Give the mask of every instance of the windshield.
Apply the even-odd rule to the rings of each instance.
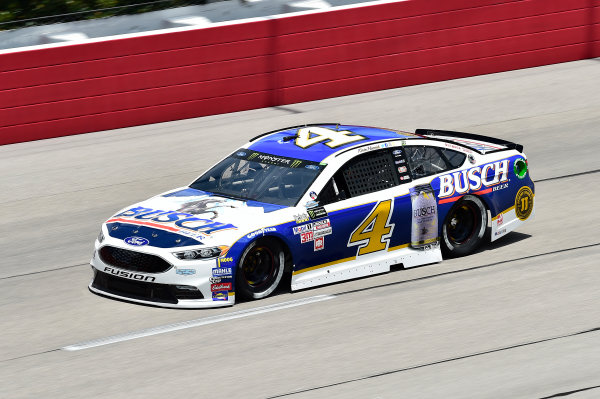
[[[273,155],[245,149],[241,149],[219,163],[191,184],[190,187],[196,189],[239,199],[250,200],[287,206],[295,206],[305,192],[325,166],[315,162]]]

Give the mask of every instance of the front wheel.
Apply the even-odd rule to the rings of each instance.
[[[446,218],[442,227],[442,248],[446,256],[452,257],[463,256],[471,253],[477,249],[483,241],[487,226],[487,211],[483,203],[478,197],[471,195],[466,195],[451,209]]]
[[[245,299],[260,299],[268,296],[276,289],[283,275],[285,258],[280,244],[274,239],[263,238],[253,242],[245,249],[240,260],[236,273],[236,293]]]

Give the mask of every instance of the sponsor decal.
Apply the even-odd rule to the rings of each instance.
[[[231,257],[226,257],[224,258],[220,258],[219,262],[222,264],[225,263],[231,263],[233,262],[233,258]]]
[[[330,227],[314,231],[313,235],[314,239],[317,239],[319,237],[321,237],[332,234],[332,228]]]
[[[327,228],[331,227],[330,226],[330,219],[326,219],[324,220],[317,221],[313,223],[312,223],[314,231],[315,230],[319,230]]]
[[[493,191],[498,191],[504,189],[508,187],[508,183],[502,183],[504,184],[499,184],[495,186],[493,186]]]
[[[314,200],[309,200],[305,205],[306,208],[313,208],[318,206],[319,204],[319,202]]]
[[[299,213],[301,214],[294,215],[294,219],[297,224],[303,223],[306,222],[310,220],[309,215],[305,213]]]
[[[314,251],[324,250],[324,237],[319,237],[314,239]]]
[[[402,150],[400,149],[395,150],[393,151],[393,155],[400,155],[402,154]]]
[[[290,166],[291,168],[295,168],[299,167],[302,163],[302,161],[298,160],[293,160]],[[314,165],[307,165],[306,168],[310,169],[312,169],[308,167],[310,166],[316,166]],[[317,167],[316,167],[317,169],[319,168]]]
[[[520,179],[522,179],[526,177],[527,173],[527,165],[526,161],[522,158],[517,158],[519,159],[516,159],[513,166],[515,175]]]
[[[220,283],[222,279],[219,277],[209,277],[209,281],[211,284]]]
[[[212,292],[212,297],[213,301],[227,301],[228,299],[228,292],[224,291],[226,292]]]
[[[494,235],[497,236],[498,236],[502,235],[506,233],[506,228],[503,228],[503,229],[496,231]]]
[[[424,248],[438,241],[438,228],[437,205],[434,192],[430,184],[420,185],[410,189],[412,209],[411,234],[411,247],[416,248]]]
[[[314,170],[318,170],[321,168],[317,165],[311,164],[305,166],[306,169]]]
[[[395,159],[395,164],[399,165],[400,164],[404,164],[406,161],[403,159],[397,159],[396,161]]]
[[[408,175],[403,175],[405,176],[400,176],[400,180],[402,181],[411,179],[410,178],[410,176]]]
[[[532,190],[528,186],[524,186],[519,189],[515,198],[515,212],[518,219],[525,221],[531,214],[533,209],[533,204],[534,198]]]
[[[137,223],[163,229],[168,231],[172,231],[191,236],[200,235],[207,235],[224,230],[233,229],[237,229],[237,227],[231,224],[226,224],[203,218],[196,217],[190,213],[175,211],[166,211],[138,206],[129,209],[116,215],[106,222],[109,223],[114,222]]]
[[[126,244],[134,246],[144,246],[149,244],[149,240],[145,238],[141,237],[134,236],[132,237],[128,237],[123,240]]]
[[[301,243],[305,243],[308,242],[313,241],[314,236],[314,232],[312,231],[308,231],[308,232],[300,234]]]
[[[268,227],[266,228],[262,228],[256,231],[251,233],[246,236],[248,239],[252,239],[260,235],[263,235],[263,237],[265,233],[274,232],[276,231],[276,228],[272,227]]]
[[[244,157],[248,154],[247,153],[243,151],[240,151],[235,154],[240,157]]]
[[[470,154],[468,156],[468,160],[471,164],[475,164],[476,162],[474,155]]]
[[[503,213],[499,213],[497,216],[497,226],[501,226],[503,223]]]
[[[398,167],[398,172],[401,173],[406,173],[407,171],[407,167],[405,166],[400,166],[402,167]]]
[[[221,291],[228,291],[232,289],[232,283],[218,283],[214,284],[211,284],[211,290],[212,292]]]
[[[307,210],[310,219],[317,219],[325,217],[329,216],[328,215],[324,207],[316,207]]]
[[[312,200],[316,200],[317,198],[317,193],[313,191],[312,190],[309,194],[309,195]]]
[[[196,274],[196,270],[194,269],[182,269],[176,268],[176,274],[181,275],[191,275]]]
[[[125,271],[115,269],[111,267],[105,267],[103,271],[119,277],[122,277],[134,280],[141,281],[146,281],[151,282],[155,281],[155,277],[151,276],[147,276],[142,274]]]
[[[313,230],[313,223],[309,223],[309,224],[302,225],[293,227],[293,231],[294,235],[295,235],[308,232]]]
[[[212,275],[215,277],[230,278],[232,275],[232,268],[230,267],[220,267],[218,268],[213,268],[212,271]]]
[[[483,167],[474,167],[469,169],[456,172],[446,175],[440,177],[440,185],[439,198],[449,197],[455,194],[464,194],[471,190],[475,191],[481,189],[483,186],[488,187],[508,181],[508,174],[509,160],[503,160],[484,165]]]

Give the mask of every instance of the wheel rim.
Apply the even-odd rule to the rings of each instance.
[[[275,257],[272,251],[267,246],[256,246],[246,256],[242,265],[242,272],[245,280],[249,287],[256,289],[269,285],[274,277],[276,268],[275,265]]]
[[[455,245],[461,245],[470,240],[476,233],[478,221],[476,216],[477,214],[473,204],[469,203],[462,204],[453,211],[447,224],[447,231],[450,242]]]

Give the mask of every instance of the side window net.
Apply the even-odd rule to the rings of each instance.
[[[352,197],[377,191],[389,188],[398,184],[398,177],[394,170],[394,162],[388,150],[365,154],[364,156],[358,157],[343,168],[342,174],[350,195]]]

